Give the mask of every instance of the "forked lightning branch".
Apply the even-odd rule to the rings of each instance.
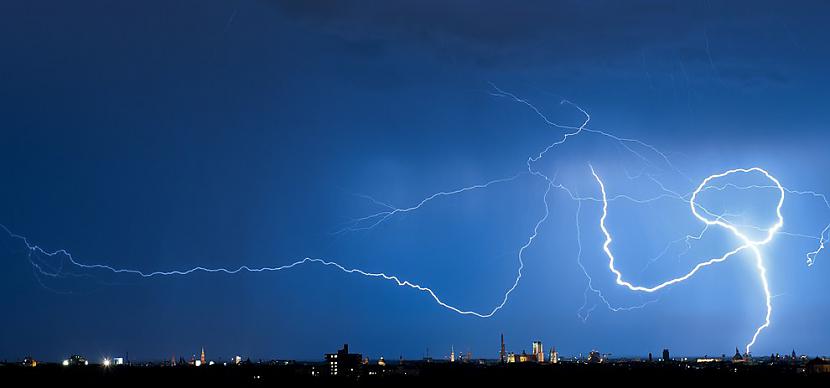
[[[510,184],[524,174],[540,179],[546,184],[539,196],[545,208],[534,223],[522,245],[516,251],[517,268],[510,287],[506,289],[501,299],[488,311],[476,311],[459,307],[441,298],[438,291],[392,274],[349,267],[329,259],[306,257],[280,265],[264,267],[237,266],[212,268],[201,266],[185,269],[152,271],[117,267],[98,263],[91,264],[75,258],[66,249],[52,250],[42,248],[26,237],[0,225],[10,236],[24,243],[28,250],[27,257],[38,277],[60,278],[77,274],[68,271],[64,263],[91,272],[96,270],[145,278],[168,276],[184,276],[197,272],[203,272],[230,275],[242,272],[272,272],[283,271],[307,264],[316,264],[343,272],[386,281],[424,293],[434,300],[436,304],[458,314],[490,319],[508,303],[512,293],[520,284],[525,266],[524,255],[537,239],[541,238],[540,229],[550,216],[551,191],[558,190],[565,194],[564,199],[578,202],[577,212],[587,202],[598,204],[602,212],[597,224],[604,237],[602,248],[608,260],[608,269],[615,278],[616,285],[637,293],[655,293],[667,287],[691,280],[698,272],[743,252],[749,252],[754,259],[756,272],[761,282],[765,297],[766,313],[745,346],[748,354],[761,334],[770,324],[773,312],[772,297],[762,247],[770,242],[777,235],[789,235],[807,237],[817,242],[817,247],[806,255],[807,265],[813,265],[818,255],[823,251],[830,225],[826,226],[818,236],[800,235],[782,231],[784,220],[782,210],[786,193],[819,198],[828,209],[830,205],[824,195],[813,191],[799,191],[784,187],[779,180],[763,168],[755,167],[730,169],[704,178],[693,192],[682,194],[666,189],[656,177],[648,176],[663,188],[660,194],[651,198],[636,198],[626,195],[609,196],[599,171],[591,165],[585,166],[586,178],[594,177],[600,196],[580,196],[537,166],[538,162],[573,138],[587,134],[615,143],[636,158],[647,161],[650,154],[660,160],[676,173],[683,175],[672,163],[668,156],[657,148],[641,140],[617,136],[607,131],[588,127],[591,117],[584,109],[566,100],[561,103],[575,108],[586,117],[579,126],[560,125],[551,120],[539,109],[528,101],[494,86],[491,95],[513,101],[527,107],[547,125],[566,131],[559,140],[547,145],[528,157],[525,162],[526,170],[512,176],[478,184],[434,193],[410,206],[399,208],[367,196],[375,204],[384,208],[379,212],[352,220],[340,233],[351,233],[369,230],[401,214],[416,211],[436,200],[460,196],[473,190],[485,190],[493,186]],[[728,231],[740,241],[740,245],[727,250],[722,256],[703,258],[685,274],[654,285],[639,285],[631,282],[616,266],[617,259],[612,250],[612,234],[607,225],[608,218],[614,216],[608,202],[625,199],[639,205],[663,199],[677,200],[686,204],[694,217],[702,223],[704,229],[698,234],[687,235],[683,241],[700,240],[709,227],[717,227]],[[751,226],[766,233],[763,239],[753,240],[738,226],[711,212],[697,202],[698,195],[705,190],[722,190],[726,188],[749,190],[771,187],[780,193],[775,209],[776,221],[771,227]],[[586,301],[588,291],[592,292],[612,311],[641,309],[652,302],[631,306],[615,306],[605,298],[582,263],[582,243],[579,239],[578,263],[587,280]],[[759,174],[770,181],[770,185],[739,186],[721,181],[737,174]],[[577,213],[577,236],[581,235]],[[580,317],[587,320],[588,314],[583,316],[581,308]],[[55,265],[54,260],[59,260],[61,265]]]

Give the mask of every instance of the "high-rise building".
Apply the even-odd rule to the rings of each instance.
[[[544,362],[544,355],[543,346],[541,341],[533,341],[532,344],[532,353],[535,358],[535,361],[540,362]]]
[[[670,357],[669,349],[665,348],[664,348],[662,352],[662,361],[666,362],[671,360]]]
[[[343,349],[339,350],[335,353],[325,355],[325,358],[328,364],[328,374],[332,376],[338,376],[343,375],[348,376],[353,375],[359,372],[363,358],[361,354],[355,354],[349,353],[348,344],[344,344]]]
[[[202,365],[206,365],[206,361],[204,347],[202,347],[201,351],[200,360],[200,364]]]
[[[501,345],[500,349],[499,358],[501,363],[506,363],[507,361],[507,356],[505,348],[504,337],[502,332],[501,337]]]
[[[455,358],[454,345],[451,345],[451,351],[450,358],[450,362],[455,362]]]

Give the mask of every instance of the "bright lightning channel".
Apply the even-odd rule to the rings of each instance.
[[[777,179],[762,168],[757,167],[732,169],[719,174],[712,175],[703,180],[696,190],[692,194],[690,202],[690,210],[696,218],[707,225],[721,227],[729,230],[744,243],[720,257],[711,259],[698,264],[690,271],[682,276],[665,281],[655,286],[649,287],[635,285],[623,279],[623,275],[615,266],[615,258],[610,248],[612,237],[605,224],[608,213],[608,202],[604,183],[597,174],[592,166],[590,166],[591,172],[600,187],[603,201],[600,228],[605,236],[605,240],[602,247],[609,259],[609,270],[616,275],[616,284],[623,286],[633,291],[651,293],[671,285],[682,282],[692,277],[702,268],[725,261],[730,257],[744,250],[748,249],[753,252],[765,296],[766,312],[764,323],[757,328],[750,342],[746,344],[746,353],[748,354],[762,331],[769,326],[772,312],[771,294],[760,247],[770,242],[778,231],[783,225],[784,221],[781,211],[785,196],[785,190]],[[696,198],[711,180],[721,178],[737,173],[758,172],[774,183],[780,193],[776,208],[776,214],[777,220],[773,226],[769,228],[765,238],[761,240],[754,240],[750,238],[733,225],[722,220],[722,218],[711,219],[699,214]]]
[[[444,301],[431,288],[381,272],[373,272],[346,266],[326,259],[307,257],[282,266],[262,267],[210,268],[199,266],[184,270],[146,272],[134,269],[122,269],[103,264],[87,264],[78,260],[65,250],[48,251],[32,243],[25,237],[0,224],[9,236],[24,242],[29,251],[28,257],[40,284],[46,287],[37,275],[51,277],[74,276],[91,276],[87,274],[75,274],[64,270],[62,260],[57,268],[36,256],[64,257],[75,267],[92,270],[103,270],[118,274],[131,274],[146,278],[166,276],[184,276],[197,272],[235,274],[242,272],[277,272],[308,264],[316,264],[336,269],[345,273],[386,280],[427,294],[440,306],[459,314],[487,318],[491,317],[503,308],[522,279],[525,264],[524,255],[538,237],[540,228],[550,216],[549,195],[554,188],[565,193],[568,199],[577,202],[576,225],[578,248],[577,263],[586,277],[585,301],[578,314],[584,322],[596,306],[587,309],[587,296],[590,291],[611,311],[626,311],[643,308],[657,299],[633,306],[615,306],[608,301],[600,290],[593,285],[593,280],[582,262],[582,246],[579,217],[582,202],[601,202],[603,211],[600,226],[606,238],[602,247],[609,259],[609,268],[616,276],[616,283],[633,291],[651,293],[690,278],[702,268],[723,261],[745,249],[753,252],[766,297],[767,311],[764,324],[758,327],[746,348],[748,352],[762,330],[769,326],[772,310],[771,297],[760,247],[770,241],[776,233],[814,239],[819,242],[818,248],[807,254],[807,265],[812,266],[830,238],[830,224],[824,229],[819,237],[779,231],[783,225],[781,210],[785,193],[814,196],[823,200],[829,210],[830,204],[824,195],[816,192],[791,190],[781,185],[778,180],[761,168],[735,169],[708,177],[691,193],[685,195],[669,190],[650,174],[642,172],[636,176],[644,175],[660,187],[663,192],[655,197],[640,199],[625,194],[607,195],[604,184],[591,166],[591,172],[601,188],[601,198],[579,196],[571,189],[558,182],[555,174],[551,178],[534,165],[548,153],[575,137],[588,133],[616,142],[620,147],[648,165],[659,169],[641,150],[654,154],[671,170],[690,182],[694,182],[675,166],[667,155],[654,146],[637,139],[620,137],[606,131],[588,127],[591,117],[585,109],[565,99],[559,104],[571,106],[586,117],[579,126],[561,125],[551,120],[539,109],[530,102],[491,84],[493,90],[490,94],[495,97],[506,98],[530,108],[546,125],[567,131],[559,139],[526,159],[525,170],[514,175],[452,190],[440,191],[426,197],[412,206],[399,208],[367,196],[361,196],[386,210],[355,219],[337,233],[355,232],[370,230],[400,214],[416,211],[434,200],[463,194],[471,191],[487,189],[494,185],[510,183],[525,175],[541,178],[547,183],[542,198],[544,211],[517,252],[518,267],[512,284],[504,293],[501,301],[488,311],[474,311],[457,307]],[[651,287],[638,286],[623,280],[623,274],[614,267],[614,257],[610,249],[611,236],[605,225],[608,203],[617,200],[625,200],[637,204],[645,204],[665,199],[681,201],[689,205],[693,215],[706,225],[698,235],[689,235],[677,241],[681,241],[700,240],[710,226],[718,226],[731,232],[744,243],[723,256],[700,263],[685,275]],[[744,190],[764,188],[777,188],[781,194],[777,209],[778,222],[766,230],[767,238],[758,241],[752,240],[738,230],[737,226],[724,221],[723,215],[714,215],[696,202],[697,195],[704,190],[722,190],[729,187]],[[773,186],[712,186],[711,181],[734,173],[760,172],[773,182]]]

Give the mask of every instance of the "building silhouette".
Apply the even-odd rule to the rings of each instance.
[[[72,355],[69,359],[63,360],[62,365],[65,366],[85,366],[89,365],[89,364],[88,360],[84,357],[79,355]]]
[[[27,356],[23,359],[22,364],[25,367],[35,367],[39,364],[38,363],[32,356]]]
[[[743,363],[747,361],[748,357],[748,355],[746,356],[742,356],[738,348],[739,347],[736,347],[736,351],[734,356],[732,358],[732,362],[735,363]]]
[[[503,332],[501,335],[501,345],[499,355],[499,359],[501,363],[506,363],[507,361],[507,355],[505,347]]]
[[[669,350],[668,348],[664,348],[662,352],[662,359],[665,363],[666,362],[671,360]]]
[[[337,351],[337,353],[326,354],[325,357],[328,368],[324,368],[328,375],[333,376],[352,376],[358,373],[363,360],[362,354],[357,354],[349,353],[349,349],[348,344],[344,344],[343,349]]]

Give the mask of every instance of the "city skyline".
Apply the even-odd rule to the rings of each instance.
[[[377,354],[368,354],[360,353],[362,363],[385,360],[389,363],[394,363],[398,360],[405,361],[421,361],[464,362],[479,361],[498,362],[503,364],[528,362],[546,364],[554,364],[561,362],[587,361],[593,352],[605,359],[611,360],[670,361],[706,360],[726,359],[730,356],[725,352],[718,354],[701,354],[671,353],[669,348],[662,348],[662,356],[653,360],[653,351],[637,354],[611,354],[592,347],[590,350],[574,350],[570,352],[560,352],[553,343],[548,343],[549,351],[545,352],[545,341],[532,340],[529,347],[508,345],[502,332],[500,336],[499,348],[494,357],[490,352],[473,353],[469,347],[450,345],[449,352],[438,350],[432,354],[427,346],[421,355],[416,356],[400,354],[394,357],[385,357],[383,353]],[[279,361],[294,362],[321,362],[336,353],[326,353],[316,359],[302,359],[290,357],[254,358],[236,353],[208,357],[204,345],[192,353],[170,353],[169,358],[153,357],[138,359],[131,359],[127,350],[119,353],[107,352],[91,362],[97,365],[108,366],[150,363],[155,364],[169,361],[169,365],[185,364],[193,366],[208,366],[218,362],[225,366],[247,362]],[[753,358],[766,359],[777,357],[786,357],[806,359],[826,356],[823,354],[811,354],[797,353],[794,348],[789,353],[773,352],[764,356],[742,353],[737,345],[734,353],[745,359]],[[67,358],[55,360],[34,357],[30,354],[19,358],[25,362],[33,359],[40,363],[47,362],[68,364],[73,357],[80,357],[82,365],[90,365],[90,361],[77,353],[66,353],[72,355]],[[349,344],[345,343],[340,352],[349,353]]]
[[[824,21],[829,5],[811,1],[785,7],[771,0],[748,4],[638,1],[623,5],[600,1],[536,3],[513,7],[495,2],[353,4],[292,1],[241,3],[145,2],[138,4],[63,3],[47,0],[2,4],[0,72],[8,75],[1,100],[0,180],[0,242],[3,325],[0,335],[0,359],[68,360],[68,356],[154,358],[198,347],[203,352],[266,359],[316,360],[346,342],[365,355],[421,358],[426,349],[453,358],[507,359],[509,353],[539,360],[596,352],[624,357],[670,354],[692,357],[749,353],[758,357],[795,350],[818,357],[830,347],[823,325],[830,317],[824,290],[830,264],[824,246],[830,235],[830,181],[825,178],[828,83]],[[492,339],[504,334],[505,349]]]
[[[347,343],[335,352],[325,354],[323,361],[271,360],[249,360],[236,355],[228,361],[206,359],[204,348],[189,360],[172,358],[164,362],[136,362],[122,358],[105,358],[99,363],[92,363],[81,355],[73,355],[57,365],[27,357],[16,363],[0,362],[4,379],[25,379],[38,382],[69,381],[86,384],[166,381],[195,382],[201,385],[260,385],[267,382],[301,382],[307,385],[354,384],[370,384],[417,385],[452,382],[536,381],[545,377],[555,378],[581,376],[583,381],[640,381],[645,377],[673,376],[689,382],[734,380],[743,382],[774,381],[797,383],[824,381],[830,372],[830,362],[826,358],[798,356],[795,351],[788,355],[774,354],[758,358],[743,354],[736,348],[734,356],[688,358],[671,356],[668,348],[662,350],[662,357],[654,359],[650,352],[647,358],[616,358],[592,349],[586,357],[560,359],[556,351],[551,349],[550,359],[544,359],[541,341],[533,341],[533,353],[510,354],[508,359],[475,359],[468,353],[456,357],[453,347],[448,359],[438,360],[428,357],[418,360],[400,359],[388,361],[382,356],[375,360],[353,351]],[[501,349],[505,345],[502,336]]]
[[[25,363],[35,360],[38,364],[49,363],[71,365],[76,357],[75,364],[83,366],[95,365],[107,367],[121,365],[134,365],[139,366],[147,364],[204,366],[218,365],[222,366],[235,365],[244,363],[281,362],[327,363],[331,356],[341,353],[360,355],[360,363],[434,362],[465,363],[483,361],[502,364],[523,363],[556,364],[560,362],[590,362],[591,354],[597,354],[604,361],[632,361],[663,362],[667,361],[706,362],[710,360],[733,361],[738,358],[742,361],[751,359],[766,360],[779,357],[789,359],[807,360],[818,357],[826,357],[822,354],[802,354],[793,349],[788,353],[775,352],[764,355],[754,355],[743,353],[736,346],[734,357],[727,352],[716,354],[701,354],[695,355],[670,353],[670,348],[662,348],[660,357],[653,357],[653,351],[641,354],[617,355],[603,352],[599,349],[582,350],[571,353],[560,353],[553,345],[548,353],[543,352],[544,341],[532,341],[528,352],[526,347],[519,346],[506,352],[503,359],[499,351],[495,357],[488,354],[476,354],[469,350],[463,352],[456,349],[454,345],[450,345],[449,351],[437,354],[430,354],[428,348],[421,356],[409,357],[401,354],[396,356],[372,355],[361,353],[350,353],[348,343],[343,344],[343,348],[333,353],[322,353],[317,359],[297,359],[289,357],[275,358],[252,358],[241,354],[217,355],[208,356],[204,347],[188,355],[172,353],[168,358],[161,357],[138,359],[129,359],[129,352],[115,353],[111,352],[96,359],[90,359],[76,353],[68,353],[67,358],[54,360],[39,358],[29,355],[22,357],[18,361]],[[7,363],[15,363],[15,360],[3,360]]]

